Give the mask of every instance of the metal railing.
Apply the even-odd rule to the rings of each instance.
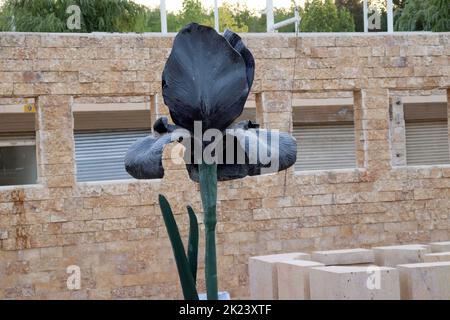
[[[296,34],[299,31],[301,18],[297,6],[294,11],[294,17],[285,20],[277,23],[274,22],[273,0],[266,0],[266,7],[265,11],[266,15],[267,33],[275,32],[281,28],[294,23],[295,25],[295,30]],[[391,33],[394,31],[393,22],[393,0],[386,0],[387,2],[386,8],[387,14],[387,32]],[[160,0],[161,30],[162,33],[167,33],[167,23],[166,0]],[[369,31],[368,14],[369,9],[368,4],[368,0],[363,0],[364,33]],[[219,19],[218,0],[214,0],[214,21],[215,29],[219,32]]]

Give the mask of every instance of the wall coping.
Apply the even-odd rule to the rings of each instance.
[[[325,32],[299,33],[298,36],[294,33],[240,33],[243,37],[260,38],[268,38],[276,36],[282,38],[307,38],[316,37],[320,38],[325,37],[372,37],[395,36],[429,36],[450,35],[450,32],[439,32],[419,31],[417,32],[396,32],[392,33],[382,32],[371,32],[367,33],[361,32],[344,32],[340,33],[330,32],[331,33]],[[22,35],[26,36],[31,35],[52,36],[82,37],[125,37],[145,37],[168,38],[174,37],[177,33],[171,32],[164,34],[155,32],[141,33],[112,33],[104,32],[82,33],[56,33],[34,32],[0,32],[0,35]]]

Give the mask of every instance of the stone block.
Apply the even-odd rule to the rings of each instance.
[[[330,251],[314,251],[311,256],[311,260],[314,261],[320,262],[327,266],[332,265],[341,265],[360,264],[364,264],[373,263],[375,258],[373,251],[368,249],[357,248],[355,249],[329,250]]]
[[[308,254],[297,252],[292,253],[280,254],[252,257],[249,260],[250,293],[252,299],[259,300],[274,300],[278,299],[278,283],[277,268],[276,264],[279,262],[288,261],[297,259],[306,260],[310,260],[310,255]]]
[[[427,254],[424,257],[424,262],[437,262],[446,261],[450,261],[450,251],[448,252],[438,252]]]
[[[396,300],[400,299],[400,294],[399,275],[397,269],[386,267],[382,267],[340,266],[327,266],[325,267],[314,267],[310,269],[310,288],[311,300]]]
[[[409,245],[402,245],[390,246],[376,247],[372,248],[374,252],[375,256],[375,264],[379,266],[383,266],[394,267],[400,264],[417,263],[424,262],[424,258],[425,254],[431,253],[430,249],[428,246],[420,244],[413,244]]]
[[[317,267],[324,266],[324,264],[318,262],[302,260],[291,260],[277,263],[278,283],[278,298],[281,300],[310,300],[310,286],[309,271],[311,267]]]
[[[431,248],[431,252],[450,252],[450,241],[446,241],[444,242],[434,242],[429,244]]]
[[[8,231],[6,230],[0,230],[0,240],[4,240],[8,239]]]
[[[408,300],[450,300],[450,262],[438,262],[406,264],[398,265],[397,268],[400,274],[401,292],[401,298]]]

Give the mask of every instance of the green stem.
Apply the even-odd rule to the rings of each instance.
[[[217,270],[216,253],[215,230],[217,222],[216,212],[217,194],[217,164],[207,164],[203,163],[199,165],[199,175],[200,189],[204,213],[205,237],[205,245],[206,249],[205,256],[205,274],[207,294],[207,300],[218,300]]]

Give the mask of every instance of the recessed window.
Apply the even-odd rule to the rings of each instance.
[[[36,146],[35,121],[35,107],[34,100],[12,99],[0,99],[0,186],[36,184],[37,180]]]
[[[406,161],[407,165],[427,165],[450,164],[449,140],[448,127],[447,104],[439,102],[430,102],[428,103],[405,103],[404,107],[406,150]]]
[[[356,168],[356,153],[353,102],[353,98],[341,98],[337,99],[305,99],[293,100],[293,133],[297,140],[297,162],[295,165],[295,170],[325,170],[351,168]]]
[[[133,179],[125,170],[124,163],[124,156],[130,146],[139,138],[145,137],[151,133],[152,120],[150,110],[150,97],[124,97],[99,100],[98,98],[86,98],[75,101],[74,108],[74,123],[75,153],[77,173],[77,182],[93,181]]]

